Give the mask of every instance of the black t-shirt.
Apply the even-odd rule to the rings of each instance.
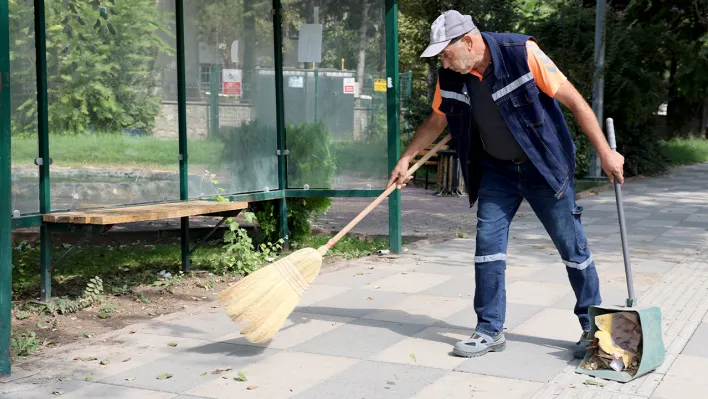
[[[529,159],[510,131],[490,93],[485,83],[474,76],[470,74],[468,81],[468,90],[470,98],[472,123],[476,126],[481,138],[486,152],[493,157],[503,160],[525,161]],[[485,79],[491,71],[491,64],[485,71]]]

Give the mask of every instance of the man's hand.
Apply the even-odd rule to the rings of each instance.
[[[624,184],[623,169],[624,161],[624,157],[619,153],[611,149],[602,153],[598,154],[601,161],[601,165],[603,170],[609,177],[611,182],[614,182],[614,176],[617,176],[620,184]]]
[[[398,162],[391,174],[391,176],[386,186],[388,188],[392,184],[396,184],[398,189],[405,187],[408,181],[412,179],[412,175],[406,178],[405,177],[409,168],[409,162],[410,162],[408,157],[402,157]]]
[[[410,166],[410,162],[418,153],[435,140],[441,133],[447,124],[446,116],[433,111],[426,121],[418,128],[414,137],[409,145],[403,153],[394,169],[392,171],[391,176],[386,186],[387,188],[396,183],[398,189],[402,189],[413,176],[405,177]]]

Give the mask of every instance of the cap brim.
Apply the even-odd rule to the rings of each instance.
[[[424,52],[422,53],[421,58],[428,57],[432,57],[438,55],[440,52],[444,50],[447,45],[451,42],[451,40],[447,40],[447,41],[440,42],[438,43],[432,44],[426,48]]]

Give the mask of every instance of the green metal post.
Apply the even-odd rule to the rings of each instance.
[[[220,103],[219,99],[221,70],[220,65],[212,65],[210,73],[210,123],[208,133],[210,138],[214,137],[218,134],[220,123]]]
[[[12,224],[11,217],[12,213],[11,190],[11,127],[10,104],[10,73],[9,4],[7,0],[0,0],[0,156],[0,374],[10,375],[11,371],[10,340],[11,336],[12,261]]]
[[[287,183],[286,134],[285,129],[283,67],[282,42],[282,25],[281,4],[281,0],[273,0],[274,49],[276,102],[277,145],[279,186],[279,190],[285,190],[288,188]],[[289,245],[288,235],[287,200],[284,198],[280,200],[279,209],[279,215],[280,235],[285,241],[284,248],[288,249]]]
[[[176,0],[176,4],[177,68],[178,92],[178,119],[179,141],[179,160],[180,182],[180,200],[189,200],[188,181],[188,163],[186,105],[186,84],[185,61],[184,4],[183,0]],[[183,217],[181,220],[181,241],[182,271],[188,272],[190,267],[189,252],[189,217]]]
[[[36,75],[38,131],[38,157],[35,162],[39,167],[39,177],[40,181],[39,202],[40,214],[46,214],[51,212],[50,184],[50,167],[51,161],[49,148],[47,67],[46,54],[46,40],[45,7],[44,0],[34,0],[35,20]],[[40,229],[40,301],[46,302],[51,299],[51,233],[48,226],[42,222]]]
[[[387,82],[388,162],[388,172],[393,170],[400,156],[400,128],[399,111],[400,107],[399,86],[398,41],[398,0],[386,0],[385,4],[386,10],[386,60]],[[396,190],[389,197],[389,225],[390,247],[391,252],[398,253],[402,252],[401,224],[401,199],[400,190]]]

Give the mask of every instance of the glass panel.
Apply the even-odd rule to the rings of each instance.
[[[387,176],[387,143],[385,73],[385,27],[384,0],[344,0],[335,2],[323,0],[295,0],[284,5],[283,32],[286,138],[288,150],[288,186],[294,188],[376,189],[385,187]]]
[[[208,2],[185,0],[185,36],[189,170],[190,174],[189,193],[191,198],[212,196],[222,189],[223,193],[232,194],[276,190],[278,186],[274,59],[271,0],[217,0]]]
[[[11,96],[10,107],[12,115],[11,142],[12,174],[12,193],[13,215],[18,216],[29,213],[35,213],[39,211],[39,187],[38,168],[34,163],[38,150],[37,134],[35,46],[34,37],[34,17],[33,0],[10,0],[9,5],[10,31],[11,84],[10,88]]]
[[[178,132],[173,107],[166,99],[175,89],[172,83],[176,80],[175,31],[175,0],[127,0],[100,3],[77,0],[46,0],[46,9],[50,152],[53,163],[51,170],[51,197],[53,210],[78,209],[179,199],[178,148]]]

